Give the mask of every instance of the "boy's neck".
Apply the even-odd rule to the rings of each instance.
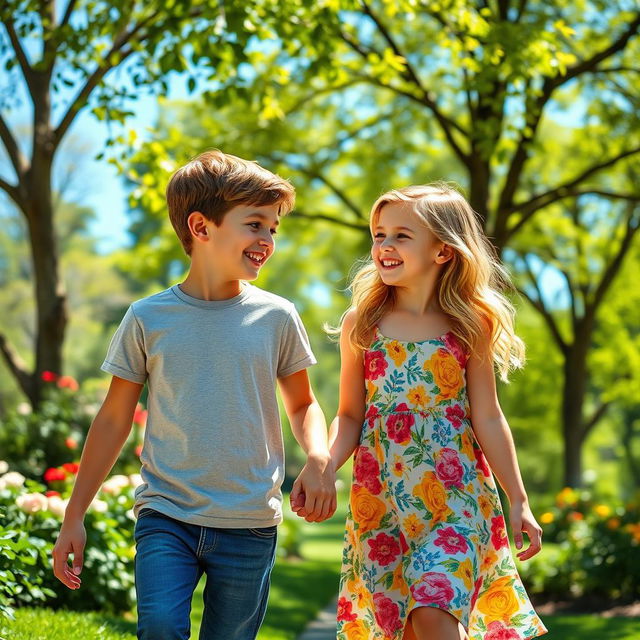
[[[193,261],[186,279],[178,285],[183,292],[194,298],[209,301],[224,300],[232,298],[240,294],[243,288],[241,280],[230,280],[223,277],[219,274],[214,273],[203,265],[199,265]]]

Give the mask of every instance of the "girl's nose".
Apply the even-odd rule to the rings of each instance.
[[[262,234],[260,238],[259,239],[259,244],[266,247],[272,247],[274,244],[274,239],[271,233],[267,231],[266,234]]]

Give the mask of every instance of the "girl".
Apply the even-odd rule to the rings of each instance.
[[[530,604],[512,559],[499,499],[491,469],[496,474],[510,501],[510,521],[520,560],[526,560],[540,551],[542,532],[529,507],[509,429],[496,397],[494,364],[505,381],[509,370],[523,365],[524,346],[513,330],[513,308],[497,290],[508,282],[470,206],[458,192],[442,184],[395,189],[381,196],[373,206],[370,223],[373,238],[372,261],[360,269],[353,281],[353,304],[341,321],[341,369],[339,409],[330,431],[332,458],[337,469],[355,452],[353,479],[346,529],[338,613],[339,640],[516,640],[539,636],[547,632]],[[529,537],[529,546],[523,550],[523,531]]]

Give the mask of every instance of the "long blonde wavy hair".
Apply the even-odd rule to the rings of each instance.
[[[472,208],[458,191],[444,182],[425,185],[417,185],[390,191],[382,195],[373,205],[370,216],[370,227],[374,227],[384,206],[390,203],[402,202],[411,203],[426,226],[438,239],[453,248],[453,257],[444,264],[437,283],[437,300],[441,309],[449,318],[454,333],[468,353],[472,353],[488,338],[489,354],[502,380],[506,382],[510,371],[523,366],[525,350],[523,342],[514,333],[514,307],[501,292],[512,288],[509,276],[497,258],[495,250],[485,235]],[[356,351],[363,351],[369,347],[376,327],[382,318],[393,309],[396,301],[395,287],[384,284],[373,261],[369,259],[358,269],[351,282],[352,304],[349,310],[357,309],[356,320],[348,338]]]

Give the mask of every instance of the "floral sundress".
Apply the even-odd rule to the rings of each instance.
[[[343,552],[337,620],[338,640],[401,640],[409,613],[416,607],[427,606],[447,610],[467,628],[470,640],[517,640],[537,637],[548,632],[531,605],[520,579],[511,554],[504,519],[494,479],[472,429],[466,387],[466,355],[453,333],[421,342],[403,342],[386,338],[377,331],[375,341],[365,353],[366,415],[354,460],[353,477]]]

